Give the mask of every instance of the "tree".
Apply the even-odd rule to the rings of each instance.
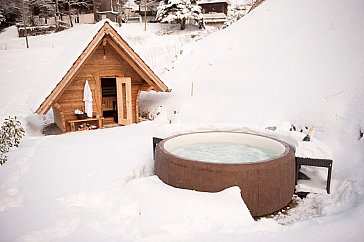
[[[53,15],[55,11],[55,5],[52,0],[27,0],[27,2],[29,6],[29,14],[31,22],[31,23],[34,27],[35,23],[34,18],[36,16],[44,17],[46,20],[47,22],[47,17]]]
[[[6,20],[4,15],[0,12],[0,27],[5,21]]]
[[[8,157],[4,154],[8,152],[9,152],[10,148],[13,147],[17,147],[20,143],[21,138],[25,135],[25,131],[17,117],[16,116],[14,117],[10,117],[6,118],[0,129],[0,165],[4,164],[7,160]]]
[[[146,31],[147,27],[147,12],[152,10],[154,5],[156,1],[157,0],[134,0],[134,1],[138,6],[139,4],[139,14],[144,16],[144,31]]]
[[[35,16],[39,16],[46,17],[51,15],[54,11],[54,4],[52,0],[0,0],[0,14],[4,15],[6,21],[14,23],[14,22],[18,21],[24,17],[26,23],[29,23],[34,26],[35,24]]]
[[[27,12],[25,6],[25,0],[22,0],[22,19],[24,27],[24,30],[26,42],[26,47],[29,48],[29,45],[27,31]]]
[[[200,28],[204,27],[203,26],[203,20],[201,12],[201,7],[197,5],[195,1],[192,4],[190,0],[163,0],[158,7],[156,18],[157,21],[170,23],[176,21],[181,24],[181,30],[185,29],[187,19],[194,19],[198,23]]]
[[[0,24],[6,22],[15,22],[17,18],[19,18],[21,15],[21,3],[20,1],[10,0],[0,0],[0,15],[3,17],[0,17]]]
[[[78,14],[78,9],[81,8],[92,9],[93,5],[93,1],[89,0],[63,0],[63,3],[66,5],[65,9],[67,9],[67,13],[69,17],[70,25],[72,27],[73,27],[73,23],[71,17],[72,14]]]

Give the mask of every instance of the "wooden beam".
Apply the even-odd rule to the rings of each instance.
[[[121,37],[111,25],[106,21],[103,26],[96,34],[74,63],[61,80],[47,97],[36,111],[39,114],[45,114],[50,109],[52,105],[59,97],[75,75],[79,69],[85,62],[96,50],[99,45],[105,46],[108,44],[128,63],[142,79],[157,91],[169,91],[168,87],[162,82],[159,78],[134,51]],[[101,102],[99,99],[97,103]],[[103,37],[107,36],[107,38]]]
[[[93,79],[94,78],[96,83],[95,92],[95,100],[97,108],[97,113],[99,116],[103,116],[102,109],[102,94],[101,79],[99,77],[95,77],[94,75]]]
[[[140,87],[139,89],[135,100],[136,113],[134,114],[136,115],[135,119],[135,123],[139,123],[140,122],[139,117],[139,98],[141,91]]]
[[[51,105],[58,97],[62,91],[64,89],[80,67],[86,60],[97,48],[96,48],[100,43],[105,34],[103,30],[101,29],[100,29],[93,39],[78,58],[73,64],[66,74],[53,90],[43,103],[36,111],[36,113],[40,114],[44,114],[50,109]]]
[[[59,103],[57,102],[55,102],[54,105],[55,109],[56,108],[60,111],[61,111],[61,107]]]
[[[137,71],[140,70],[139,66],[129,57],[127,53],[126,53],[113,41],[109,41],[110,46],[121,56],[123,60],[127,62],[128,66],[129,64],[131,68],[136,71],[136,72],[141,78],[142,79],[150,85],[153,86],[153,81],[151,81],[149,76],[144,72],[142,71]]]
[[[117,32],[110,25],[106,28],[105,29],[105,33],[110,36],[118,43],[119,47],[120,48],[136,63],[138,67],[144,71],[149,78],[148,79],[152,80],[153,83],[156,89],[156,91],[166,91],[169,89],[168,88],[159,78],[145,63],[133,49],[129,46],[127,42],[125,42]]]
[[[102,46],[104,46],[104,48],[107,44],[107,39],[105,37],[102,42]]]
[[[133,63],[135,67],[139,67],[135,69],[140,69],[144,72],[145,76],[144,80],[145,79],[149,80],[152,79],[150,74],[152,73],[147,71],[151,69],[142,61],[141,61],[140,57],[136,55],[136,54],[130,47],[127,43],[120,38],[118,38],[118,35],[112,34],[111,33],[108,35],[112,36],[115,41],[119,41],[119,43],[116,42],[117,49],[120,49],[124,54],[124,56],[128,56],[128,59]],[[155,76],[157,80],[159,78]],[[140,60],[140,61],[138,60],[139,58]]]
[[[141,91],[145,91],[148,92],[155,89],[154,88],[153,86],[142,85],[141,87]]]

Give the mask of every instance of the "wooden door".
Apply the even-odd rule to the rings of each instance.
[[[116,78],[117,96],[117,104],[118,120],[118,124],[121,125],[128,125],[132,123],[132,105],[131,84],[131,78],[129,77],[122,77],[120,78]]]

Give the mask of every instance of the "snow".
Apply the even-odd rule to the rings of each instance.
[[[166,2],[160,2],[159,6],[158,6],[156,15],[155,19],[163,23],[169,23],[177,21],[182,21],[180,20],[184,19],[188,21],[188,19],[193,19],[197,24],[202,17],[201,12],[201,7],[199,6],[195,3],[191,3],[191,1],[189,0],[169,0]]]
[[[332,152],[328,146],[322,142],[318,141],[320,140],[314,140],[316,141],[310,142],[300,141],[297,147],[296,146],[295,156],[298,157],[306,158],[323,159],[333,159],[332,156]]]
[[[2,32],[0,35],[0,40],[13,39],[14,39],[18,37],[18,33],[17,28],[16,26],[12,26],[8,28],[7,27],[6,31]],[[6,45],[2,46],[1,45],[1,50],[3,50],[3,47],[4,49]]]
[[[0,120],[9,115],[18,115],[26,127],[27,134],[18,148],[11,149],[8,161],[0,169],[0,241],[223,241],[311,241],[363,241],[364,203],[364,139],[359,137],[364,128],[363,94],[364,86],[364,49],[363,0],[342,1],[338,0],[303,1],[295,0],[268,0],[246,16],[226,29],[209,35],[210,31],[199,31],[194,28],[176,32],[180,26],[149,24],[145,33],[141,24],[126,24],[117,29],[133,48],[172,89],[171,93],[149,93],[141,95],[140,110],[150,114],[155,120],[124,127],[69,133],[57,136],[42,136],[39,131],[41,125],[50,121],[51,115],[36,117],[27,105],[28,95],[35,99],[41,96],[35,89],[40,89],[40,81],[47,72],[62,72],[53,66],[71,40],[81,47],[86,43],[86,36],[76,37],[92,30],[94,26],[80,25],[66,31],[49,35],[29,37],[30,49],[26,49],[24,39],[18,39],[14,26],[0,34]],[[326,170],[308,167],[304,171],[314,174],[311,185],[301,181],[300,187],[310,187],[314,192],[304,199],[295,198],[297,205],[274,216],[255,221],[250,218],[236,186],[217,193],[201,193],[168,187],[153,176],[152,137],[165,137],[175,134],[209,130],[246,131],[264,134],[284,140],[296,148],[296,155],[334,158],[331,194],[324,193]],[[304,127],[314,127],[315,136],[312,142],[301,142],[306,132]],[[293,124],[298,131],[289,131]]]
[[[124,8],[126,8],[130,9],[134,11],[138,11],[139,9],[139,5],[136,4],[134,0],[129,0],[124,4]]]
[[[50,61],[53,61],[51,68],[49,68],[47,73],[44,74],[43,78],[38,81],[37,85],[38,89],[33,89],[33,93],[29,94],[28,104],[30,109],[35,112],[45,99],[62,79],[66,75],[67,71],[71,68],[73,64],[85,49],[90,42],[106,21],[111,21],[109,20],[103,20],[94,25],[86,25],[87,27],[83,26],[81,30],[73,33],[74,34],[66,45],[63,45],[59,50],[62,54]],[[79,41],[74,41],[76,39]],[[77,26],[78,28],[82,27]]]
[[[165,184],[156,176],[152,176],[145,178],[137,179],[130,182],[125,186],[128,194],[137,198],[139,209],[138,213],[142,216],[150,216],[156,218],[161,222],[169,224],[183,224],[189,227],[195,227],[199,230],[214,227],[214,229],[223,230],[236,229],[242,227],[255,225],[255,221],[251,216],[245,204],[242,205],[242,200],[240,196],[240,191],[239,187],[232,187],[217,193],[206,193],[174,188]],[[164,208],[162,212],[155,208]],[[201,223],[209,223],[201,227]]]
[[[128,36],[130,39],[130,30],[132,30],[132,40],[133,46],[131,46],[136,52],[137,54],[141,53],[142,58],[156,74],[163,73],[165,68],[169,68],[168,64],[158,68],[155,60],[155,56],[161,54],[165,56],[164,62],[173,62],[174,58],[179,55],[179,49],[182,47],[181,38],[176,37],[177,41],[166,40],[162,37],[158,40],[158,44],[164,43],[167,48],[163,50],[159,49],[155,50],[155,45],[157,45],[155,38],[149,42],[148,47],[142,46],[151,33],[140,33],[141,26],[138,24],[124,24],[130,28],[120,28],[114,23],[107,19],[105,19],[93,25],[83,25],[74,27],[74,29],[67,30],[63,36],[62,34],[63,43],[56,43],[60,40],[49,40],[52,44],[52,49],[48,52],[46,58],[49,63],[43,68],[40,65],[40,69],[45,69],[49,71],[43,73],[42,77],[38,79],[37,88],[33,88],[32,92],[27,100],[28,106],[34,113],[40,105],[56,86],[66,74],[73,64],[85,49],[99,30],[101,29],[105,22],[109,22],[114,29],[128,42]],[[135,32],[130,26],[134,26],[134,29],[138,29],[137,34]],[[54,56],[57,58],[52,58],[49,56]],[[154,53],[157,51],[163,53]]]
[[[230,5],[230,1],[228,0],[200,0],[202,1],[197,1],[197,4],[202,4],[217,3],[226,3]]]

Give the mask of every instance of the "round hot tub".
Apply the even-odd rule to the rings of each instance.
[[[247,133],[235,132],[219,132],[215,131],[184,134],[166,138],[157,145],[155,159],[155,173],[162,181],[174,187],[206,192],[218,192],[232,186],[239,186],[241,190],[241,195],[248,208],[253,216],[260,216],[272,213],[286,206],[292,199],[295,183],[295,159],[293,149],[284,142],[265,136]]]

